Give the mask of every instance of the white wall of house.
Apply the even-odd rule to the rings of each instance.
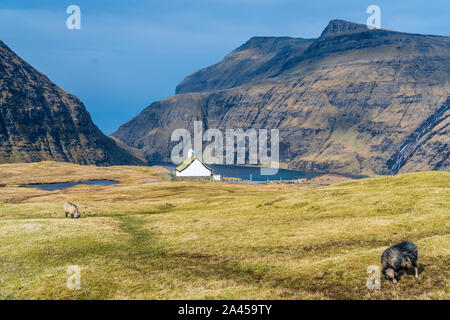
[[[176,176],[186,177],[190,176],[195,177],[202,177],[211,176],[212,172],[207,168],[203,165],[201,161],[197,159],[195,159],[187,168],[180,172],[176,170]]]

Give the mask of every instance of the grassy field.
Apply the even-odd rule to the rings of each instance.
[[[450,299],[449,281],[450,277],[450,172],[424,172],[346,182],[324,187],[313,187],[290,185],[243,185],[214,182],[172,182],[159,180],[159,175],[164,169],[154,167],[116,167],[102,168],[51,162],[0,166],[0,299]],[[404,276],[396,287],[382,278],[380,290],[368,290],[366,286],[368,265],[380,265],[380,256],[385,248],[403,240],[414,241],[419,247],[420,274],[418,280],[411,275]],[[77,181],[88,179],[113,179],[121,183],[113,186],[77,186],[66,190],[46,191],[21,187],[20,184]],[[81,269],[81,290],[71,290],[66,287],[68,265],[78,265]],[[62,208],[64,200],[78,204],[82,219],[65,219]]]

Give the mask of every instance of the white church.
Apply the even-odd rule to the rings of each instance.
[[[213,170],[208,167],[194,155],[194,151],[191,149],[186,160],[175,169],[175,173],[177,177],[205,178],[210,177],[215,180],[220,180],[220,175],[213,175]]]

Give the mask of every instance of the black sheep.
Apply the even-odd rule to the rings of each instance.
[[[407,271],[409,267],[415,266],[415,273],[416,279],[418,276],[418,249],[416,245],[411,242],[406,241],[395,245],[385,250],[382,255],[381,259],[382,267],[383,265],[382,271],[386,279],[391,281],[395,284],[399,281],[401,274]]]

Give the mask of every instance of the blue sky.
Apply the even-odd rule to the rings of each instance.
[[[366,8],[373,3],[381,7],[381,23],[383,28],[407,32],[450,36],[450,0],[431,1],[413,0],[404,1],[354,0],[350,1],[248,0],[62,0],[0,0],[0,38],[19,55],[65,90],[76,95],[84,102],[94,121],[106,134],[110,134],[152,102],[166,98],[174,93],[175,86],[189,74],[201,68],[220,61],[225,55],[253,36],[287,36],[309,38],[317,37],[331,19],[336,18],[363,23],[367,20]],[[67,30],[66,25],[66,8],[71,4],[79,5],[82,15],[82,30]]]

